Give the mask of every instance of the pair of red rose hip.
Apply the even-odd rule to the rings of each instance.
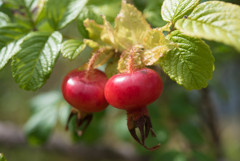
[[[150,150],[158,149],[159,145],[149,148],[145,144],[145,139],[150,132],[155,135],[152,129],[152,125],[148,114],[147,105],[155,101],[159,97],[161,93],[163,88],[163,84],[160,76],[153,70],[146,68],[144,68],[125,73],[115,75],[108,80],[104,73],[96,69],[89,71],[83,71],[76,69],[67,74],[63,81],[62,86],[62,92],[64,97],[67,102],[75,108],[70,115],[70,117],[75,114],[78,114],[77,124],[80,126],[86,121],[88,125],[92,118],[92,113],[101,111],[105,109],[109,104],[116,108],[126,110],[128,118],[128,128],[131,134],[135,140],[146,148]],[[136,133],[136,128],[139,128],[140,134],[140,139]]]

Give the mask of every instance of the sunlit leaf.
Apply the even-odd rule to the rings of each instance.
[[[70,59],[68,60],[72,60],[74,59],[80,54],[87,48],[88,48],[87,45],[82,42],[82,41],[70,39],[71,40],[67,40],[63,42],[61,47],[61,51],[63,55],[63,57]]]
[[[240,52],[240,15],[239,17],[240,10],[240,6],[228,3],[216,1],[211,1],[209,2],[205,2],[197,6],[190,15],[186,18],[181,19],[176,22],[176,27],[181,31],[186,34],[190,36],[195,36],[224,43],[230,45],[234,47]]]
[[[136,9],[133,5],[129,4],[128,4],[123,1],[121,10],[115,20],[115,33],[116,43],[120,45],[123,49],[127,49],[137,44],[142,44],[143,42],[143,40],[147,33],[150,28],[150,26],[145,19],[141,12]]]
[[[4,26],[8,24],[9,22],[10,24],[10,17],[9,19],[8,15],[4,14],[6,13],[0,12],[0,26]]]
[[[64,28],[64,27],[75,19],[76,19],[79,14],[87,2],[87,0],[60,0],[62,1],[56,0],[48,0],[46,10],[48,19],[51,26],[55,29],[59,29]]]
[[[93,40],[93,41],[100,42],[101,42],[101,33],[103,29],[103,26],[98,24],[93,20],[86,19],[84,22],[84,26],[85,26],[89,34],[89,38]]]
[[[199,4],[200,0],[165,0],[162,6],[162,10],[161,11],[163,19],[164,20],[170,22],[177,22],[175,21],[182,18],[186,15],[187,15]]]
[[[214,59],[211,53],[210,49],[207,44],[206,44],[200,39],[187,36],[183,34],[178,31],[173,31],[169,36],[170,40],[175,43],[176,47],[172,49],[166,54],[162,58],[161,56],[160,64],[165,73],[166,73],[175,81],[180,85],[184,86],[187,90],[197,89],[205,88],[208,84],[208,80],[212,79],[212,74],[214,67]]]
[[[166,39],[163,33],[158,29],[153,29],[148,32],[144,40],[145,46],[145,50],[143,53],[143,63],[146,65],[152,65],[160,59],[164,54],[165,53],[169,50],[170,50],[170,41]]]
[[[20,40],[12,42],[7,45],[0,50],[0,70],[4,67],[13,56],[21,49],[20,46],[20,45],[22,41],[22,39],[20,39]]]
[[[102,24],[103,22],[103,21],[102,17],[98,14],[94,12],[95,11],[90,8],[90,7],[86,7],[80,12],[77,23],[78,27],[78,30],[83,38],[89,38],[88,32],[85,27],[84,24],[84,20],[87,19],[93,20],[98,24]]]
[[[116,45],[115,36],[114,30],[113,28],[109,22],[107,21],[105,17],[104,18],[104,22],[103,29],[101,33],[101,40],[107,44],[111,45],[112,46],[116,49],[119,48],[118,45],[117,43]]]
[[[62,40],[62,36],[59,32],[55,32],[50,35],[46,33],[34,32],[26,36],[23,41],[21,45],[21,49],[13,59],[12,64],[12,74],[15,80],[19,85],[22,89],[29,90],[36,90],[40,88],[46,81],[49,77],[51,73],[59,54],[61,42]]]

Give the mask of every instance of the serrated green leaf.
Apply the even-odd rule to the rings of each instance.
[[[182,18],[186,15],[187,15],[199,4],[200,0],[165,0],[163,3],[161,12],[163,19],[164,20],[166,21],[175,23],[177,20]]]
[[[89,0],[60,0],[62,1],[56,0],[48,0],[46,10],[48,19],[51,26],[55,29],[59,29],[63,28],[75,19],[76,19],[79,14],[87,2]]]
[[[14,42],[10,43],[4,47],[0,50],[0,70],[4,67],[13,56],[21,49],[20,46],[20,45],[22,41],[22,39],[21,39],[17,41],[12,41]]]
[[[20,38],[29,31],[29,29],[23,26],[16,24],[9,24],[5,26],[1,26],[0,29],[0,49],[7,45],[7,44],[12,42]]]
[[[0,154],[0,161],[6,161],[6,160],[3,154],[1,152]]]
[[[211,53],[211,51],[207,44],[206,44],[200,39],[187,36],[183,34],[176,30],[169,35],[169,39],[174,42],[176,47],[172,49],[160,59],[160,64],[165,73],[169,75],[171,79],[175,80],[178,84],[184,86],[187,90],[197,89],[205,88],[208,84],[208,80],[212,79],[212,74],[214,67],[214,59]]]
[[[154,29],[149,31],[144,39],[145,50],[143,53],[143,63],[146,65],[152,65],[160,59],[164,54],[165,53],[169,50],[170,50],[170,41],[166,39],[163,33],[158,29]]]
[[[115,21],[115,29],[114,27],[115,33],[115,38],[116,43],[124,49],[128,49],[133,46],[137,44],[142,44],[143,42],[143,40],[147,33],[151,28],[150,26],[145,19],[141,12],[137,10],[134,6],[123,1],[122,3],[122,7],[120,12],[116,18]]]
[[[3,69],[8,62],[20,49],[20,44],[22,40],[21,38],[28,30],[25,28],[21,26],[14,24],[8,24],[8,25],[0,27],[0,70]]]
[[[102,17],[98,14],[96,14],[90,7],[86,7],[80,12],[77,23],[78,25],[78,30],[84,39],[85,38],[89,38],[88,32],[85,27],[84,24],[84,20],[87,19],[94,20],[96,23],[101,24],[103,23],[103,21]]]
[[[9,19],[8,15],[4,14],[6,13],[0,12],[0,26],[4,26],[8,24],[9,22],[10,24],[10,17]]]
[[[196,36],[198,37],[225,43],[225,44],[230,45],[234,47],[240,52],[240,15],[239,17],[240,10],[240,6],[228,3],[216,1],[211,1],[209,2],[205,2],[197,6],[189,16],[185,19],[181,19],[176,22],[176,28],[177,28],[184,33],[190,36]]]
[[[59,54],[61,42],[62,40],[62,36],[59,32],[55,32],[50,35],[46,33],[34,32],[26,36],[23,41],[21,45],[21,49],[13,59],[12,64],[12,73],[13,77],[18,84],[20,88],[27,90],[36,90],[40,88],[46,81],[50,75],[57,59]]]
[[[68,60],[72,60],[74,59],[87,47],[86,44],[85,45],[82,41],[76,40],[68,40],[63,42],[61,47],[61,51],[63,55],[63,57],[70,59]]]
[[[35,97],[31,100],[31,105],[32,115],[26,123],[24,127],[24,130],[27,136],[29,143],[36,145],[42,144],[47,141],[48,138],[52,131],[55,127],[58,120],[58,119],[62,120],[61,119],[66,118],[69,113],[67,112],[66,111],[65,115],[61,118],[58,116],[63,115],[59,113],[63,111],[61,110],[68,111],[70,109],[69,105],[64,101],[62,99],[62,95],[58,92],[51,92],[43,94],[42,94]]]

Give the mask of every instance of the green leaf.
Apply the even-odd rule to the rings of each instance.
[[[165,73],[166,73],[175,81],[180,85],[184,86],[187,90],[197,89],[205,88],[208,84],[208,80],[212,79],[212,73],[214,69],[214,59],[211,53],[211,51],[208,45],[204,43],[201,39],[190,37],[183,34],[176,30],[169,35],[170,40],[175,43],[175,48],[172,49],[160,59],[160,64]]]
[[[69,105],[64,101],[62,99],[62,95],[58,92],[50,92],[48,93],[42,94],[35,97],[31,100],[31,105],[32,115],[26,123],[24,127],[24,130],[27,136],[27,138],[30,144],[37,145],[42,144],[47,141],[48,138],[51,133],[55,127],[58,120],[58,119],[62,119],[66,120],[67,115],[69,114],[68,110],[70,109]],[[62,109],[66,111],[65,115],[60,114],[61,111],[62,113]],[[62,115],[62,118],[60,118],[60,115]]]
[[[5,26],[1,26],[0,29],[0,48],[2,48],[7,45],[7,44],[12,42],[20,38],[24,35],[29,31],[29,29],[20,25],[16,24],[9,24]]]
[[[24,39],[21,45],[21,49],[13,59],[12,64],[12,74],[15,80],[19,85],[20,88],[27,90],[36,90],[40,88],[46,81],[50,75],[57,59],[59,55],[59,52],[62,39],[62,35],[58,32],[55,32],[50,35],[46,33],[33,32],[27,35]]]
[[[21,49],[20,46],[20,45],[22,41],[22,39],[21,39],[17,41],[12,41],[14,42],[10,43],[4,47],[0,50],[0,70],[4,67],[13,56]]]
[[[240,19],[239,15],[240,11],[240,6],[228,3],[216,1],[212,1],[199,4],[187,18],[181,19],[176,22],[176,28],[186,34],[190,36],[195,36],[224,43],[230,45],[234,47],[240,52]]]
[[[8,25],[0,27],[0,70],[4,68],[5,66],[9,61],[20,49],[20,43],[22,42],[22,38],[24,34],[28,31],[27,29],[21,26],[14,24],[8,24]]]
[[[79,14],[87,2],[87,0],[60,0],[62,1],[56,0],[48,0],[46,10],[48,19],[51,26],[55,29],[59,29],[63,28],[75,19],[76,19]]]
[[[116,18],[115,21],[115,38],[116,43],[124,49],[128,49],[133,46],[137,44],[142,44],[145,36],[146,36],[147,32],[151,29],[150,26],[145,19],[141,12],[137,10],[134,6],[123,1],[122,3],[122,7],[120,12]]]
[[[77,23],[78,25],[78,30],[84,39],[85,38],[89,38],[88,32],[85,27],[84,24],[84,20],[87,19],[94,20],[96,23],[101,24],[103,23],[103,21],[102,17],[98,14],[96,14],[90,7],[86,7],[80,12]]]
[[[163,19],[164,20],[166,21],[175,23],[177,20],[182,18],[186,15],[187,15],[199,4],[200,0],[165,0],[163,3],[161,12]]]
[[[10,24],[10,17],[9,19],[8,15],[4,14],[6,13],[0,12],[0,26],[6,26],[9,22]]]
[[[0,161],[6,161],[6,160],[3,154],[1,152],[0,154]]]
[[[74,59],[80,54],[84,51],[87,46],[87,45],[82,42],[83,41],[75,40],[71,40],[73,39],[69,40],[63,42],[61,47],[61,51],[63,55],[63,57],[70,59],[68,60],[72,60]]]

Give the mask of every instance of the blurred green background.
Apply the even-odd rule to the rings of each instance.
[[[159,67],[154,68],[160,73],[164,81],[164,90],[161,97],[154,103],[148,106],[154,129],[157,134],[157,138],[153,138],[149,137],[146,144],[151,145],[160,142],[162,147],[154,152],[149,152],[136,143],[131,137],[126,126],[126,112],[109,107],[105,112],[97,113],[94,117],[93,121],[81,138],[77,137],[71,130],[68,132],[64,130],[67,115],[69,114],[70,108],[63,100],[60,89],[62,80],[67,72],[77,67],[81,64],[81,57],[71,62],[60,57],[50,78],[44,86],[36,92],[32,92],[21,90],[14,81],[11,75],[11,70],[9,64],[5,69],[0,72],[0,152],[3,153],[8,161],[89,161],[93,160],[106,161],[114,160],[145,161],[212,161],[218,160],[239,161],[240,157],[240,106],[239,108],[240,100],[240,55],[232,48],[219,43],[211,42],[207,42],[210,46],[213,52],[215,59],[215,68],[213,79],[209,82],[209,86],[205,89],[197,91],[188,91],[178,85],[161,72]],[[144,14],[147,19],[152,26],[157,27],[165,24],[161,19],[161,10],[162,0],[131,0]],[[105,14],[111,23],[119,10],[120,1],[116,0],[112,1],[108,0],[99,1],[95,0],[90,0],[89,7],[99,14]],[[78,35],[76,25],[80,22],[76,21],[62,31],[65,35],[72,36]],[[228,0],[225,1],[240,4],[240,1]],[[27,133],[27,137],[23,133]],[[104,66],[99,68],[104,69]]]

